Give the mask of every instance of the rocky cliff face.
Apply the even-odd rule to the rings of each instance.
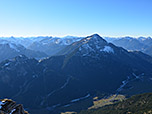
[[[10,99],[4,99],[0,101],[0,114],[30,114],[28,112],[24,110],[23,106],[20,104],[16,104],[16,102]]]

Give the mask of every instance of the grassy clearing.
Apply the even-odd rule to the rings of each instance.
[[[98,97],[94,97],[93,100],[94,98],[93,104],[95,104],[87,109],[95,109],[108,105],[113,104],[119,101],[124,101],[122,100],[126,99],[124,95],[113,95],[107,98],[105,98],[98,100]]]

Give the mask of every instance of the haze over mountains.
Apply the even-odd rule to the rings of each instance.
[[[111,43],[108,43],[107,41],[97,34],[92,35],[87,37],[68,37],[62,38],[42,37],[25,39],[17,38],[13,38],[8,39],[0,38],[0,47],[1,51],[5,51],[1,53],[1,57],[0,70],[0,88],[1,98],[11,98],[23,104],[30,113],[35,114],[42,113],[45,114],[57,114],[61,112],[68,111],[79,111],[87,108],[93,105],[93,98],[97,96],[103,95],[108,96],[114,94],[118,95],[121,94],[129,96],[136,94],[148,92],[152,92],[152,57],[139,51],[128,51],[122,47],[118,47]],[[3,56],[5,52],[7,54]]]
[[[0,55],[4,55],[2,56],[0,56],[0,61],[1,61],[12,58],[18,55],[23,54],[30,58],[34,58],[39,59],[46,57],[48,57],[54,55],[62,49],[74,42],[79,40],[82,38],[76,37],[68,36],[64,38],[52,37],[35,37],[25,38],[5,37],[7,38],[1,37],[0,40]]]
[[[67,47],[71,44],[84,38],[85,37],[76,37],[72,36],[60,37],[51,37],[45,36],[47,37],[41,36],[37,37],[29,37],[25,38],[21,37],[1,37],[0,40],[0,55],[4,55],[5,56],[0,56],[0,61],[1,61],[12,58],[16,56],[21,54],[25,55],[30,58],[34,58],[39,59],[56,55],[57,54],[62,50]],[[152,56],[152,38],[150,37],[147,38],[143,37],[136,38],[130,37],[114,38],[108,37],[103,38],[107,40],[107,41],[112,43],[116,45],[124,48],[128,50],[137,51],[141,51],[147,54]]]
[[[147,37],[141,37],[137,38],[129,37],[115,38],[106,37],[105,39],[110,42],[116,45],[117,46],[123,47],[124,48],[128,50],[137,51],[141,51],[147,54],[152,56],[152,38],[150,37],[145,38]]]

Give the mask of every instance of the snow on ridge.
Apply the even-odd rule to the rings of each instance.
[[[91,96],[89,95],[91,94],[87,94],[86,96],[75,99],[71,100],[69,104],[64,105],[63,107],[68,107],[72,105],[72,104],[81,100],[83,100]]]
[[[60,38],[55,37],[51,39],[50,42],[61,45],[69,45],[73,43],[81,40],[81,38],[73,38],[75,37],[71,38],[62,38],[58,37]],[[47,41],[47,43],[48,43],[48,42]]]
[[[16,110],[17,109],[13,109],[10,114],[14,114],[12,113],[16,111]]]
[[[124,85],[125,87],[127,83],[128,85],[130,77],[128,76],[126,80],[122,81],[122,83],[118,89],[116,90],[118,94],[121,90],[122,92],[122,90],[124,87]]]
[[[55,108],[61,105],[62,104],[57,104],[55,105],[46,107],[46,109],[50,111]]]
[[[73,43],[81,40],[81,38],[70,38],[72,39],[66,38],[68,39],[65,38],[60,40],[63,42],[60,44],[65,45],[69,45]]]
[[[3,39],[5,38],[0,38],[0,44],[10,44],[12,43],[18,45],[16,44],[24,45],[22,46],[27,47],[35,42],[40,43],[42,43],[42,45],[46,45],[52,43],[60,45],[69,45],[77,41],[79,41],[84,37],[71,37],[73,36],[69,37],[51,37],[45,36],[47,37],[26,37],[28,38],[20,37],[22,38],[14,37],[10,37]]]
[[[1,44],[9,45],[9,47],[17,51],[17,52],[21,51],[17,49],[17,45],[7,41],[0,41],[0,45]]]
[[[89,55],[90,52],[95,52],[95,51],[88,43],[84,43],[86,44],[82,45],[81,49],[80,47],[79,50],[80,52],[83,48],[84,49],[83,56],[85,56]]]
[[[125,86],[132,81],[137,80],[135,79],[140,79],[142,75],[143,77],[144,73],[142,73],[138,75],[137,75],[134,73],[132,73],[132,76],[136,77],[131,79],[129,75],[126,80],[122,81],[122,83],[118,89],[115,91],[117,91],[116,95],[117,94],[122,91]]]
[[[5,104],[5,103],[1,101],[0,102],[0,109],[3,107],[1,106]]]
[[[96,36],[92,37],[90,37],[86,39],[84,39],[84,43],[83,44],[79,49],[79,51],[82,51],[83,55],[84,56],[88,56],[91,52],[95,52],[95,53],[99,51],[100,51],[108,53],[114,53],[114,49],[111,47],[107,45],[106,44],[106,43],[101,44],[103,43],[101,43],[99,38]],[[93,38],[93,40],[89,43],[87,42],[91,39]],[[104,47],[104,48],[101,47],[105,46]]]
[[[7,64],[6,62],[4,66],[7,66],[11,63],[8,62]]]
[[[81,46],[84,47],[82,48],[89,49],[91,51],[96,51],[87,43]]]
[[[5,40],[0,40],[0,44],[8,44],[9,42]]]
[[[18,50],[16,45],[9,43],[10,48],[11,48],[17,51],[18,52],[20,52],[20,50]]]
[[[70,102],[73,102],[71,103],[76,102],[82,100],[86,98],[90,97],[90,94],[87,94],[86,96],[79,98],[71,100]]]
[[[104,48],[99,50],[102,51],[109,53],[114,53],[113,47],[112,49],[110,46],[104,46]]]
[[[55,90],[54,90],[47,95],[47,97],[51,96],[51,95],[60,90],[65,88],[68,84],[71,78],[72,77],[68,77],[65,83],[59,88]]]

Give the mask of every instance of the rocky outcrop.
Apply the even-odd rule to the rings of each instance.
[[[0,101],[0,114],[30,114],[28,112],[24,110],[23,106],[20,104],[16,104],[16,102],[10,99],[4,99]]]

